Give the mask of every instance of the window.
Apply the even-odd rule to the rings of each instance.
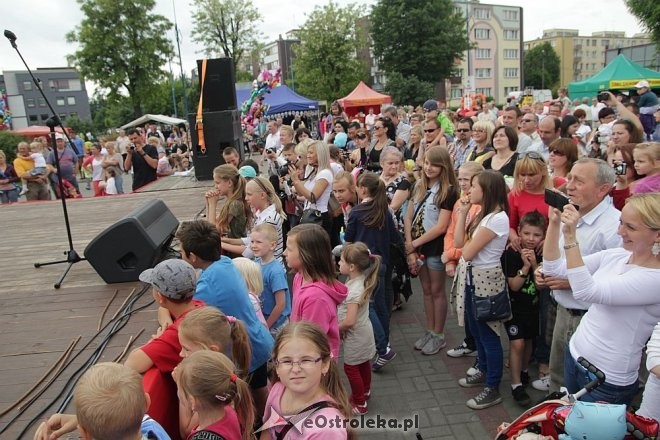
[[[46,107],[46,103],[44,99],[45,98],[38,98],[38,101],[39,107]]]
[[[605,39],[604,39],[602,40],[601,41],[601,45],[606,47],[609,46],[609,40]]]
[[[76,104],[76,102],[75,97],[71,96],[68,96],[67,99],[67,104],[71,106],[77,105]]]
[[[455,70],[455,76],[458,77],[464,77],[464,69],[462,68],[460,68]]]
[[[457,99],[462,97],[462,90],[459,88],[452,88],[451,91],[451,99]]]
[[[516,29],[505,29],[504,32],[504,39],[507,40],[514,40],[518,39],[519,31]]]
[[[485,8],[474,8],[473,11],[473,17],[478,19],[482,19],[486,20],[490,18],[490,10]]]
[[[34,108],[35,106],[35,100],[33,98],[30,98],[26,99],[26,106],[30,108]]]
[[[69,90],[69,80],[67,79],[54,79],[50,80],[49,81],[49,85],[51,89],[64,91]]]
[[[492,89],[490,88],[476,88],[476,93],[478,94],[482,94],[487,97],[491,97],[492,95]]]
[[[57,116],[59,116],[60,120],[64,121],[66,119],[67,115],[68,114],[62,113],[61,113]]]
[[[592,40],[592,46],[594,46],[594,48],[597,44],[597,40],[593,39]]]
[[[56,100],[57,105],[59,106],[63,106],[65,105],[65,101],[64,97],[57,97]]]
[[[504,18],[505,20],[518,21],[518,11],[516,10],[504,10]]]
[[[518,77],[518,68],[504,68],[504,77],[507,78],[514,78]]]
[[[504,94],[507,95],[512,92],[520,90],[518,89],[520,88],[513,86],[515,87],[504,87]]]
[[[475,39],[480,40],[489,40],[490,38],[490,29],[479,28],[475,28]]]
[[[29,117],[29,121],[32,122],[38,122],[38,116],[36,115],[30,115]]]
[[[477,78],[491,78],[491,68],[478,68],[474,70]]]
[[[476,53],[475,58],[478,59],[487,59],[491,58],[491,49],[484,49],[478,48],[477,50],[476,48]]]
[[[42,121],[45,121],[49,119],[49,115],[47,114],[41,114],[40,117]]]
[[[28,81],[24,81],[23,84],[23,90],[27,91],[31,91],[33,89],[32,84],[32,82]]]
[[[519,59],[519,50],[517,49],[504,49],[504,58],[507,59]]]
[[[591,69],[594,70],[596,69],[596,65],[597,64],[593,63],[590,65],[592,66]]]

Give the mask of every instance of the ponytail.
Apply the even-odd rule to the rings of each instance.
[[[378,285],[378,278],[382,257],[378,255],[370,254],[371,263],[367,273],[365,275],[364,287],[364,291],[358,303],[359,307],[368,302],[373,292]]]
[[[378,229],[382,229],[384,225],[386,215],[389,215],[389,203],[387,198],[385,185],[378,175],[372,172],[362,173],[358,178],[357,186],[365,188],[371,200],[364,202],[365,212],[362,222],[366,227]]]
[[[241,376],[243,378],[247,377],[249,371],[251,356],[251,347],[248,333],[245,325],[242,321],[232,317],[228,317],[231,329],[230,336],[232,344],[232,356],[237,366]]]
[[[274,188],[274,187],[270,181],[262,176],[258,176],[252,179],[260,190],[265,193],[269,204],[274,205],[277,213],[284,219],[286,219],[286,213],[283,208],[281,201]]]
[[[234,400],[234,405],[242,430],[242,440],[252,440],[256,438],[253,432],[255,420],[255,410],[251,390],[246,381],[239,377],[237,377],[235,381],[236,391],[236,396]]]
[[[355,265],[360,272],[365,275],[364,290],[358,303],[359,307],[368,302],[373,292],[378,284],[378,276],[380,267],[382,260],[381,256],[371,254],[365,243],[361,242],[347,243],[342,247],[341,257],[349,264]]]

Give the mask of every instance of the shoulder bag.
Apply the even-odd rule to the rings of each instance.
[[[509,319],[512,315],[510,299],[509,298],[506,280],[505,281],[503,290],[494,295],[482,297],[476,295],[472,271],[472,266],[471,262],[467,262],[467,269],[465,290],[471,294],[472,308],[472,312],[477,321],[485,322],[494,321],[499,321]]]

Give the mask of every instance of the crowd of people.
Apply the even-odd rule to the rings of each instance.
[[[660,147],[632,109],[608,92],[596,119],[586,120],[586,111],[563,99],[549,105],[508,106],[496,115],[490,105],[474,116],[455,117],[430,100],[411,113],[390,105],[352,121],[336,102],[331,105],[332,127],[320,140],[301,123],[297,128],[270,120],[261,164],[241,160],[233,147],[222,152],[226,163],[213,170],[214,189],[205,194],[207,218],[183,223],[177,233],[183,259],[163,261],[139,277],[151,286],[158,305],[159,330],[152,340],[130,354],[123,367],[96,366],[77,389],[78,425],[87,432],[129,422],[119,410],[102,426],[84,414],[98,397],[86,386],[106,369],[113,380],[137,381],[134,371],[143,375],[130,430],[151,429],[157,421],[171,438],[249,438],[256,427],[261,438],[350,438],[354,433],[345,426],[330,428],[311,422],[295,434],[291,424],[276,424],[282,415],[295,416],[314,409],[311,420],[367,414],[369,399],[380,391],[372,386],[372,373],[395,367],[397,352],[413,349],[432,357],[447,347],[445,328],[451,306],[466,334],[461,344],[445,351],[451,357],[475,356],[475,363],[457,385],[481,390],[465,404],[476,411],[499,404],[507,394],[522,407],[530,406],[529,385],[546,393],[564,386],[574,393],[591,379],[576,360],[583,355],[606,374],[606,382],[582,399],[629,404],[639,391],[638,371],[645,348],[649,374],[639,414],[660,418],[660,325],[660,297],[654,287],[660,283]],[[389,320],[411,294],[410,277],[419,277],[425,316],[417,338],[411,348],[392,345]],[[142,144],[137,132],[127,133],[135,149],[127,151],[123,169],[157,169],[157,147]],[[55,415],[39,429],[43,436],[74,427],[73,416]],[[90,160],[92,170],[116,154],[95,149]],[[512,388],[506,392],[499,387],[507,364]],[[43,180],[43,174],[23,174],[29,183]],[[505,311],[492,318],[495,309],[483,304],[502,304]],[[500,337],[504,331],[509,339],[508,360]],[[350,386],[342,385],[340,364]],[[531,377],[534,362],[538,378]]]

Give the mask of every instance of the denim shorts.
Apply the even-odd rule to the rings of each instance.
[[[445,269],[445,265],[442,263],[441,258],[440,256],[429,256],[425,258],[425,263],[430,270],[441,271]]]

